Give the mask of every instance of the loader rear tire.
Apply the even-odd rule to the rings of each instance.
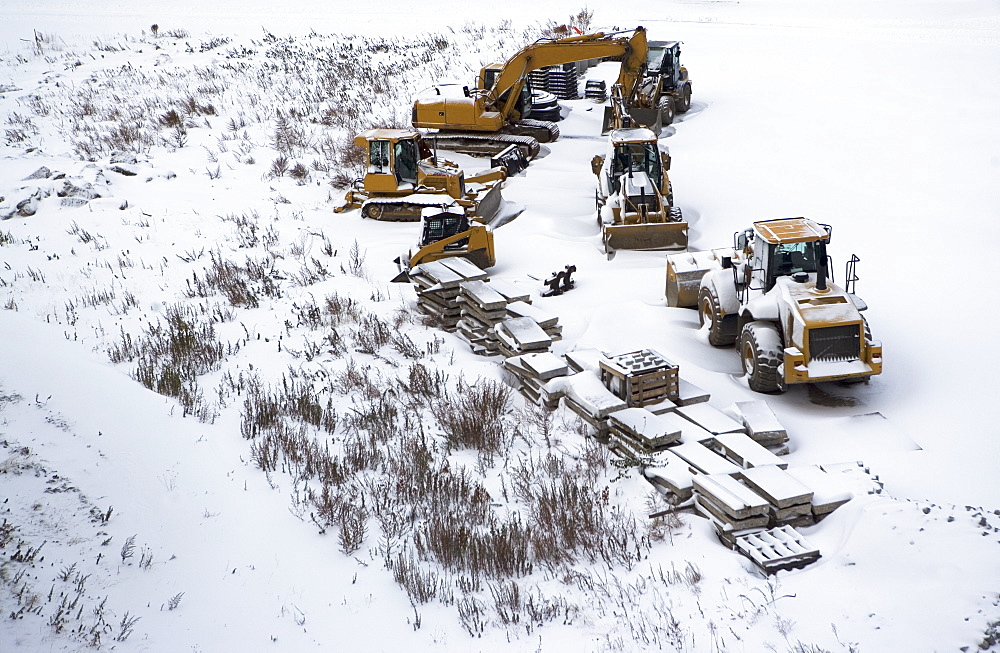
[[[779,367],[783,361],[781,339],[776,327],[769,323],[761,321],[752,321],[744,326],[740,339],[740,349],[743,370],[751,390],[763,393],[772,393],[780,390]]]
[[[691,106],[691,97],[692,93],[690,85],[684,85],[681,91],[679,100],[675,103],[677,113],[682,114],[687,112]]]
[[[708,325],[708,342],[714,346],[725,346],[732,345],[736,340],[735,335],[728,333],[726,316],[722,312],[718,296],[714,288],[710,286],[703,286],[699,291],[698,307],[700,326]]]

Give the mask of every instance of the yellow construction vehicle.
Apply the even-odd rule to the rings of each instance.
[[[401,271],[392,281],[397,282],[409,281],[408,271],[415,266],[445,258],[458,256],[466,258],[483,270],[489,268],[496,264],[493,235],[491,226],[472,221],[458,206],[427,207],[423,209],[421,234],[417,250],[395,260]]]
[[[451,204],[459,206],[468,216],[488,221],[496,215],[502,204],[501,186],[506,176],[504,169],[493,168],[481,174],[466,178],[462,170],[452,162],[438,158],[419,133],[412,129],[369,129],[357,136],[354,141],[355,145],[364,148],[367,154],[367,165],[365,177],[356,181],[353,189],[347,192],[344,203],[333,210],[339,213],[351,208],[360,208],[363,216],[371,219],[397,221],[419,221],[424,207]]]
[[[830,381],[865,381],[882,371],[882,342],[873,339],[866,320],[861,314],[868,306],[852,292],[858,258],[854,256],[848,261],[845,289],[833,283],[826,250],[833,228],[802,218],[756,221],[752,228],[735,234],[733,248],[667,255],[666,293],[668,306],[695,307],[712,346],[737,345],[750,388],[761,393],[785,390],[790,384]]]
[[[601,227],[605,249],[609,254],[617,249],[642,250],[667,250],[686,249],[688,242],[688,224],[684,221],[680,208],[673,205],[673,193],[668,173],[671,163],[669,151],[660,145],[655,134],[648,128],[635,126],[635,121],[626,109],[621,84],[615,84],[612,90],[611,120],[615,128],[610,132],[606,154],[592,158],[592,169],[598,180],[595,198],[598,222]]]
[[[688,224],[684,221],[680,208],[673,206],[673,193],[668,174],[671,162],[669,151],[661,150],[655,134],[647,128],[620,128],[610,132],[606,156],[595,156],[591,163],[593,172],[599,178],[595,197],[598,222],[601,226],[605,248],[609,253],[617,249],[640,250],[661,250],[686,249],[688,242]]]
[[[512,144],[522,148],[529,159],[539,152],[539,143],[555,140],[560,132],[553,122],[523,119],[530,111],[531,94],[528,82],[528,73],[548,66],[605,57],[622,58],[622,74],[638,80],[645,69],[648,52],[645,29],[639,26],[629,38],[619,36],[625,32],[591,34],[557,39],[543,39],[525,47],[503,64],[490,65],[481,70],[476,89],[454,85],[437,85],[415,101],[412,114],[413,127],[442,130],[435,135],[441,148],[474,154],[495,154]]]
[[[662,128],[671,124],[676,114],[686,113],[691,107],[692,84],[686,68],[680,64],[680,43],[671,41],[651,41],[646,44],[645,65],[637,69],[631,66],[623,66],[616,81],[612,87],[612,103],[605,110],[602,134],[622,126],[624,118],[630,119],[632,123],[647,127],[659,136]],[[621,97],[616,103],[615,94]]]

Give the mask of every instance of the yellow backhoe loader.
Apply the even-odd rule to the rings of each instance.
[[[453,206],[423,208],[421,235],[416,251],[411,251],[395,260],[401,271],[392,281],[397,282],[405,282],[409,280],[409,270],[421,264],[456,256],[467,258],[481,269],[487,269],[496,264],[492,228],[488,225],[472,221],[459,207]]]
[[[703,328],[707,326],[709,343],[716,346],[737,345],[750,388],[759,392],[783,391],[791,384],[833,381],[865,381],[882,371],[882,342],[873,339],[862,313],[868,306],[852,292],[858,258],[854,256],[848,261],[845,289],[833,283],[826,249],[833,228],[802,218],[756,221],[751,228],[735,234],[733,248],[667,255],[666,293],[668,306],[697,307]]]
[[[353,189],[347,192],[344,203],[333,210],[339,213],[351,208],[360,208],[363,216],[371,219],[397,221],[420,221],[422,209],[429,206],[456,205],[469,217],[489,221],[495,217],[503,203],[501,187],[506,175],[502,168],[494,168],[478,175],[466,178],[463,172],[456,164],[437,157],[420,133],[412,129],[369,129],[355,137],[355,145],[364,148],[367,154],[367,165],[365,177],[356,181]]]
[[[669,153],[660,147],[653,132],[645,128],[621,128],[611,132],[608,139],[608,148],[605,156],[595,156],[592,162],[592,170],[597,176],[596,205],[606,250],[610,252],[616,249],[643,250],[667,250],[686,249],[688,241],[688,227],[678,207],[673,206],[673,195],[668,173],[671,161]]]
[[[622,75],[638,80],[646,69],[648,52],[645,29],[639,26],[629,38],[620,35],[625,32],[599,33],[556,39],[541,40],[525,47],[504,63],[485,67],[481,70],[476,89],[454,85],[437,85],[415,100],[411,120],[414,127],[440,130],[436,135],[440,147],[470,154],[496,154],[513,143],[523,149],[526,157],[532,158],[539,152],[539,143],[555,140],[560,132],[553,122],[523,119],[531,111],[528,73],[548,66],[605,57],[622,58]]]

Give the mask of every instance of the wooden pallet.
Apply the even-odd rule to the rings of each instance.
[[[768,574],[773,574],[779,571],[803,567],[815,561],[821,557],[820,551],[809,543],[800,533],[790,526],[786,525],[775,528],[734,534],[734,548],[740,553],[751,559],[763,571]]]

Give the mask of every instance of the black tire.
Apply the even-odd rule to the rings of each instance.
[[[361,211],[363,216],[364,217],[375,220],[380,220],[384,211],[383,205],[379,203],[370,203],[363,206]]]
[[[672,123],[675,116],[675,107],[673,98],[669,97],[662,97],[659,102],[658,108],[660,113],[661,120],[661,124],[664,128]]]
[[[682,88],[679,100],[675,103],[675,107],[678,114],[686,113],[691,107],[691,97],[692,93],[690,85],[685,84]]]
[[[708,333],[709,343],[714,346],[725,346],[732,345],[736,339],[734,334],[729,333],[728,325],[720,307],[720,301],[714,288],[710,286],[702,286],[699,292],[698,308],[700,325],[704,326],[707,322],[709,326]]]
[[[740,353],[744,373],[747,377],[750,388],[756,392],[771,393],[779,391],[781,386],[777,371],[783,360],[781,339],[776,327],[767,322],[754,321],[745,325],[740,340]]]

